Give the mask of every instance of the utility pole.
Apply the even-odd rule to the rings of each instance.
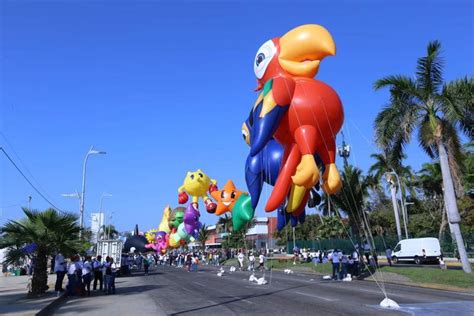
[[[32,198],[30,195],[28,198],[28,210],[31,211],[31,204]]]
[[[344,134],[341,130],[342,138],[342,145],[338,147],[338,152],[339,156],[343,158],[344,162],[344,167],[347,167],[348,165],[348,159],[350,155],[350,151],[351,151],[350,145],[346,144]]]

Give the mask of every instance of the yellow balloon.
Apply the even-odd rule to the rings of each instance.
[[[180,237],[176,234],[171,234],[169,240],[169,246],[173,248],[178,248],[180,245]]]
[[[167,233],[171,232],[170,231],[169,225],[168,223],[170,215],[171,209],[171,208],[168,204],[164,209],[162,218],[158,228],[158,231],[163,231]]]
[[[156,232],[159,230],[154,229],[150,229],[150,230],[146,232],[145,236],[149,244],[151,244],[155,242],[156,234]]]

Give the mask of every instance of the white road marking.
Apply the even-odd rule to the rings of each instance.
[[[203,287],[206,287],[206,285],[198,282],[191,282],[193,283]]]
[[[328,298],[316,295],[309,294],[300,292],[296,292],[296,291],[293,293],[299,294],[305,296],[316,298],[331,302],[335,301],[339,300],[337,299]]]

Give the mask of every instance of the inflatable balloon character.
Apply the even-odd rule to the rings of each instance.
[[[170,206],[168,205],[164,208],[163,215],[160,223],[158,227],[158,231],[162,231],[166,233],[169,233],[170,231],[169,223],[171,211],[172,211]]]
[[[205,204],[206,210],[210,213],[214,213],[216,209],[217,205],[211,200],[207,194],[207,191],[211,192],[217,190],[216,181],[212,179],[201,170],[199,169],[194,172],[188,172],[184,180],[183,184],[178,190],[178,200],[180,204],[185,204],[188,200],[188,194],[192,196],[192,203],[194,203],[196,208],[198,208],[198,199],[201,197]]]
[[[177,230],[178,226],[182,223],[184,218],[184,214],[185,208],[183,207],[177,207],[171,211],[169,217],[168,226],[170,231]]]
[[[158,253],[160,253],[164,254],[166,251],[168,244],[168,242],[167,233],[163,231],[159,231],[155,229],[150,229],[146,234],[146,238],[149,243],[145,246],[145,248],[154,250]]]
[[[259,153],[254,156],[249,155],[246,161],[245,170],[246,182],[251,196],[252,208],[255,209],[258,204],[264,183],[274,186],[278,177],[283,157],[283,147],[272,138]],[[280,232],[289,221],[294,228],[298,223],[303,223],[305,219],[305,205],[307,201],[308,207],[314,207],[320,203],[321,199],[317,191],[319,190],[319,182],[309,192],[300,204],[296,211],[286,212],[287,206],[284,202],[279,206],[278,213],[278,223],[277,227]],[[244,124],[242,130],[244,139],[249,146],[250,144],[250,139],[253,132],[253,124],[255,112],[252,110],[248,118]],[[315,157],[318,162],[320,157]]]
[[[250,198],[248,194],[241,191],[237,189],[233,181],[229,180],[223,188],[222,190],[218,190],[211,193],[212,197],[217,201],[217,208],[215,214],[219,216],[227,212],[232,212],[233,227],[235,231],[239,230],[241,228],[248,222],[252,219],[254,214],[254,210],[250,202]]]
[[[196,238],[198,237],[199,229],[200,229],[202,225],[200,221],[199,222],[200,215],[199,211],[194,207],[193,203],[190,203],[186,209],[184,213],[184,219],[183,221],[184,225],[184,229],[187,234]]]
[[[290,193],[287,211],[292,212],[297,210],[308,195],[308,191],[319,181],[320,173],[314,155],[318,154],[324,164],[323,189],[328,194],[335,194],[340,188],[342,183],[335,164],[336,145],[335,138],[342,125],[344,118],[342,103],[337,94],[330,86],[313,78],[318,71],[321,59],[335,54],[335,44],[331,35],[324,27],[312,24],[298,26],[280,38],[275,38],[264,43],[257,52],[254,63],[254,70],[258,83],[257,91],[261,91],[254,106],[253,132],[250,136],[250,153],[252,157],[258,155],[273,138],[284,147],[284,152],[282,165],[274,187],[265,207],[266,212],[278,209]]]

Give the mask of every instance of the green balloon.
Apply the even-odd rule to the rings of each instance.
[[[184,228],[184,223],[182,223],[178,226],[177,233],[177,234],[180,238],[181,239],[185,239],[189,236],[188,235]]]
[[[175,228],[177,229],[180,224],[183,223],[184,218],[184,214],[185,208],[183,207],[178,207],[174,209],[171,212],[169,220],[169,226],[171,229]]]
[[[234,205],[232,210],[232,214],[233,230],[236,231],[240,230],[246,224],[251,221],[254,215],[254,211],[252,207],[250,195],[246,194],[242,194],[237,200]]]

